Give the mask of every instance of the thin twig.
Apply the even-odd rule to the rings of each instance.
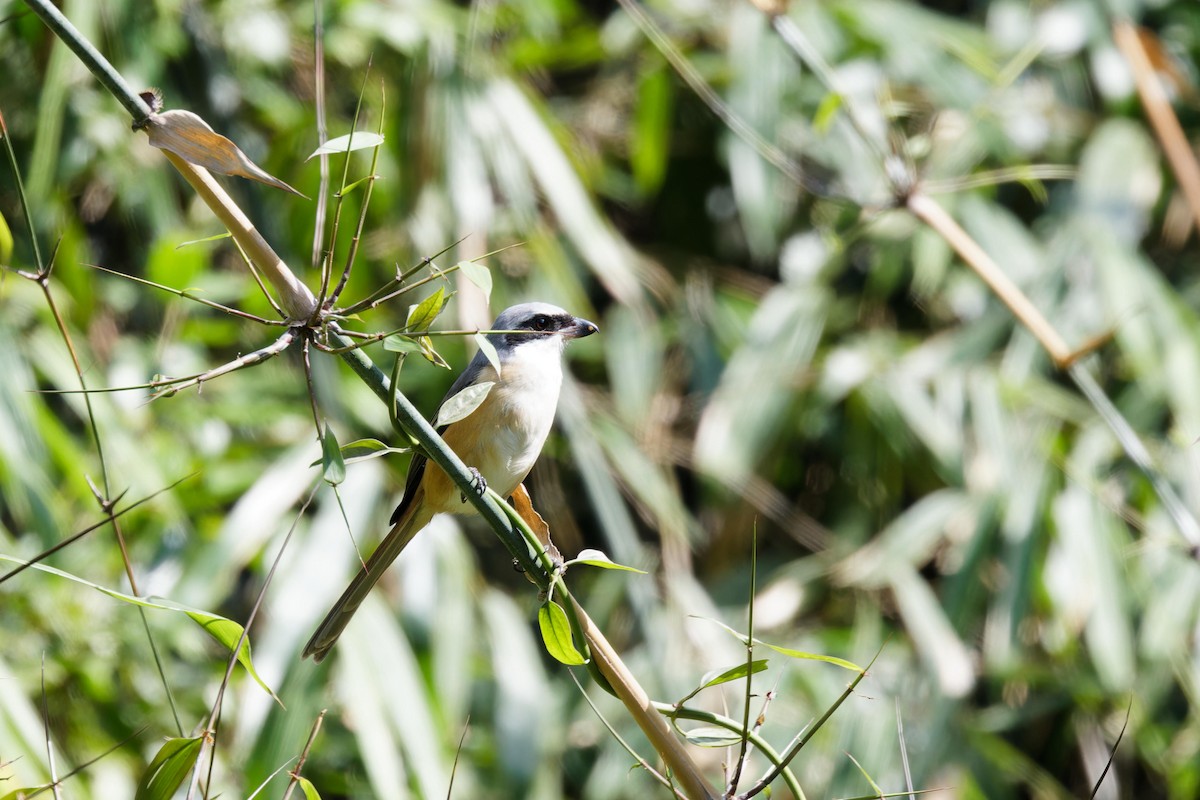
[[[344,156],[341,183],[337,193],[330,235],[329,245],[321,262],[321,282],[312,321],[325,307],[332,272],[333,256],[337,246],[337,236],[344,202],[350,164],[353,151],[353,142],[361,112],[363,100],[373,58],[369,55],[358,97]]]
[[[266,576],[243,626],[241,635],[232,649],[227,664],[225,674],[218,690],[206,727],[206,742],[210,741],[208,775],[204,792],[205,799],[211,786],[213,768],[216,755],[217,739],[224,695],[236,666],[241,648],[248,637],[250,628],[255,620],[278,567],[300,520],[306,512],[322,483],[319,479],[314,484],[292,523]],[[188,793],[189,799],[195,786],[194,781]],[[198,775],[200,759],[198,757],[195,770]]]
[[[181,290],[151,281],[137,276],[131,275],[98,265],[84,263],[85,266],[123,278],[144,285],[161,290],[223,312],[224,313],[264,325],[275,326],[283,326],[289,324],[283,320],[271,320],[197,296],[186,290]]]
[[[748,628],[745,644],[747,652],[745,683],[746,681],[745,695],[743,699],[743,714],[740,750],[733,774],[729,781],[725,797],[732,798],[735,794],[750,753],[749,746],[750,709],[752,694],[754,644],[754,616],[757,564],[757,525],[755,524],[752,533],[751,569],[748,608]]]
[[[367,215],[375,181],[380,177],[377,173],[379,157],[381,148],[377,145],[373,150],[372,160],[367,177],[358,221],[349,245],[343,270],[338,283],[323,307],[330,308],[334,306],[348,283],[365,227]],[[385,119],[385,91],[381,83],[381,93],[384,97],[381,101],[377,134],[382,138]]]
[[[878,653],[864,669],[863,668],[834,703],[785,751],[780,763],[767,772],[750,790],[739,796],[740,800],[748,800],[760,793],[770,785],[796,756],[812,737],[817,732],[851,695],[866,675],[878,657]]]
[[[313,725],[308,738],[295,767],[290,773],[290,779],[282,800],[289,800],[295,787],[298,783],[303,768],[305,764],[312,746],[317,736],[328,709],[322,709]]]
[[[0,585],[5,582],[83,537],[109,524],[112,518],[119,517],[162,494],[174,488],[198,473],[191,473],[167,486],[117,511],[111,512],[101,521],[84,529],[43,551],[29,560],[22,562],[21,565],[0,577]]]
[[[327,142],[327,122],[325,82],[323,4],[322,0],[313,0],[314,16],[314,95],[318,151]],[[317,195],[311,264],[313,269],[319,269],[323,244],[324,227],[328,203],[327,196],[330,178],[328,153],[318,152],[320,177]]]
[[[702,722],[740,734],[742,730],[738,721],[716,713],[668,703],[656,702],[653,705],[656,711],[671,721],[673,725],[677,725],[678,720],[685,720]],[[750,737],[751,742],[772,766],[782,765],[782,758],[772,745],[752,730]],[[785,764],[780,774],[785,783],[796,798],[803,800],[805,796],[793,772]]]
[[[573,670],[566,670],[585,701],[610,734],[627,753],[645,770],[656,780],[671,791],[680,800],[689,800],[674,787],[668,779],[650,765],[620,734],[604,715],[588,694]]]

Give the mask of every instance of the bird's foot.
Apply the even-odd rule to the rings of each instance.
[[[481,497],[486,494],[488,486],[487,482],[478,469],[474,467],[468,467],[469,470],[472,475],[471,485],[473,490]],[[466,503],[468,498],[465,492],[460,494],[461,502]]]

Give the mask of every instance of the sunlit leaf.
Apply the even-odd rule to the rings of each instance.
[[[742,664],[723,670],[714,670],[702,676],[700,689],[707,688],[743,678],[750,674],[754,674],[764,671],[768,668],[767,660],[763,659]]]
[[[297,780],[306,800],[321,800],[320,794],[310,780],[304,777],[299,777]]]
[[[465,418],[475,411],[484,401],[496,382],[482,382],[467,387],[446,400],[439,409],[435,425],[439,427],[459,421]]]
[[[429,330],[448,302],[449,298],[444,288],[439,287],[436,291],[411,309],[406,320],[406,329],[415,332],[421,332]]]
[[[475,261],[463,260],[457,264],[458,268],[463,275],[483,292],[486,298],[490,298],[493,285],[491,272],[488,267]]]
[[[586,549],[579,552],[576,558],[570,560],[567,565],[581,564],[613,570],[623,570],[646,575],[646,571],[613,562],[606,554],[601,551],[593,549]]]
[[[775,645],[759,640],[755,640],[757,644],[765,646],[774,651],[792,658],[825,662],[855,672],[862,672],[861,667],[847,660],[831,656],[802,651]]]
[[[496,372],[497,376],[501,376],[501,363],[495,347],[485,334],[480,333],[476,333],[474,337],[478,347],[485,356]]]
[[[328,140],[311,154],[306,161],[323,154],[330,154],[350,152],[380,146],[385,140],[383,136],[374,132],[357,131],[352,134],[348,134]]]
[[[565,611],[556,602],[550,601],[543,604],[538,610],[538,621],[544,644],[548,653],[559,662],[569,665],[583,665],[586,660],[574,645],[570,624]]]
[[[341,454],[346,464],[355,463],[390,454],[401,454],[410,452],[410,448],[390,446],[376,439],[366,438],[357,440],[341,446]]]
[[[783,655],[799,659],[819,661],[832,664],[856,672],[862,672],[863,668],[844,659],[801,651],[782,647],[756,639],[753,644],[767,647]],[[725,630],[745,645],[747,639],[747,635],[715,619],[704,617],[696,617],[713,623]]]
[[[169,738],[156,754],[139,781],[134,800],[170,800],[195,765],[203,745],[203,736],[192,738]]]

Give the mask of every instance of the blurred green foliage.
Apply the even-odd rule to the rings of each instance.
[[[645,10],[729,109],[804,172],[802,187],[718,119],[624,10],[580,0],[243,2],[64,0],[62,10],[136,88],[159,86],[169,107],[194,110],[269,171],[313,198],[319,191],[313,21],[322,14],[330,138],[347,132],[363,84],[366,129],[386,134],[360,258],[345,297],[352,301],[466,236],[438,266],[521,242],[491,258],[494,308],[537,297],[599,321],[602,334],[574,345],[556,433],[533,475],[531,492],[567,557],[592,546],[653,576],[574,568],[575,590],[657,700],[681,699],[709,672],[745,663],[745,651],[706,616],[745,629],[752,531],[759,531],[756,633],[771,643],[876,666],[794,765],[810,797],[862,796],[872,791],[849,752],[887,792],[904,789],[897,711],[915,785],[951,798],[1086,797],[1130,718],[1100,797],[1195,797],[1200,790],[1198,568],[1156,495],[1095,411],[941,238],[892,205],[882,153],[908,164],[1073,344],[1112,330],[1114,338],[1085,362],[1192,510],[1200,506],[1197,250],[1186,206],[1147,126],[1110,29],[1113,14],[1130,14],[1151,30],[1176,78],[1176,113],[1195,135],[1200,13],[1191,2],[797,2],[787,13],[838,81],[834,93],[748,3],[660,0]],[[10,273],[0,280],[0,552],[25,559],[103,518],[88,482],[131,501],[192,476],[121,519],[140,591],[244,621],[290,527],[297,528],[251,632],[256,666],[283,706],[239,671],[226,700],[211,793],[245,797],[302,749],[320,709],[331,710],[303,771],[324,798],[445,797],[453,768],[456,798],[609,798],[668,795],[635,769],[539,642],[536,598],[485,529],[441,519],[406,552],[323,666],[298,661],[298,650],[356,565],[347,523],[362,549],[382,530],[399,492],[404,456],[349,464],[339,504],[327,488],[297,522],[321,455],[297,352],[152,404],[139,391],[92,395],[104,472],[81,395],[37,393],[79,388],[69,355],[39,287]],[[56,254],[50,288],[93,389],[201,371],[268,344],[273,332],[89,268],[94,263],[270,317],[271,311],[227,239],[180,246],[221,232],[218,224],[77,61],[21,3],[0,3],[0,106],[16,151],[41,252]],[[179,614],[145,611],[181,725],[178,729],[137,609],[72,582],[32,569],[0,587],[0,794],[48,780],[43,705],[60,775],[146,726],[145,733],[68,781],[67,797],[129,798],[164,738],[196,735],[224,674],[225,651]],[[780,748],[840,695],[848,672],[763,651],[754,710],[773,691],[762,734]],[[315,204],[247,182],[225,182],[268,239],[311,286]],[[385,408],[335,359],[313,354],[316,399],[339,439],[393,439]],[[118,544],[107,526],[50,558],[54,567],[128,593]],[[0,257],[19,270],[37,268],[12,172],[0,169]],[[418,407],[431,411],[454,375],[410,357],[400,380]],[[480,293],[454,275],[448,325],[472,329],[491,321]],[[990,170],[1069,164],[1074,180],[994,184]],[[740,719],[740,682],[704,690],[695,702]],[[409,299],[363,315],[363,331],[399,328]],[[637,746],[645,744],[613,699],[590,689],[605,716]],[[736,751],[692,749],[715,783]],[[439,339],[439,351],[458,369],[471,342]],[[354,226],[342,223],[338,265]],[[371,163],[353,155],[352,180]],[[286,773],[263,796],[281,796]]]

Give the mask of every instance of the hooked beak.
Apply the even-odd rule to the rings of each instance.
[[[598,332],[598,326],[591,322],[582,318],[576,317],[572,325],[562,330],[562,335],[568,339],[574,339],[586,337]]]

